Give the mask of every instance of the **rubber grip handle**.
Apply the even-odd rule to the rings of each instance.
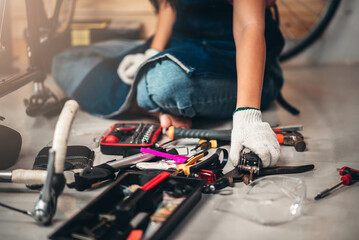
[[[285,143],[284,142],[284,135],[281,133],[276,133],[277,141],[281,144]]]
[[[346,167],[342,167],[340,170],[340,175],[345,176],[343,175],[350,174],[353,180],[358,180],[359,178],[359,170],[358,170],[345,166]]]
[[[266,168],[261,171],[260,171],[258,176],[263,176],[279,174],[290,174],[301,173],[309,171],[313,169],[314,169],[315,166],[312,164],[308,164],[310,165],[294,166],[282,166],[272,167]]]
[[[192,129],[174,128],[172,125],[168,130],[168,136],[170,139],[189,138],[197,138],[209,140],[216,139],[214,140],[231,141],[231,131],[233,130],[216,130],[196,129]]]
[[[352,180],[352,176],[349,174],[345,174],[345,175],[341,177],[341,181],[343,182],[343,185],[349,185],[350,184]]]
[[[162,172],[151,180],[141,187],[142,190],[149,190],[156,186],[169,176],[170,176],[170,173],[168,172]]]

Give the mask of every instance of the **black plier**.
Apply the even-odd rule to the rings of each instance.
[[[251,177],[254,179],[250,179],[250,174],[237,167],[223,175],[223,176],[215,182],[211,184],[206,185],[202,190],[203,193],[213,193],[224,188],[229,186],[233,187],[235,182],[243,182],[248,185],[251,180],[264,176],[280,174],[290,174],[301,173],[309,171],[315,168],[313,164],[308,165],[294,166],[281,166],[271,167],[263,169],[256,174]]]

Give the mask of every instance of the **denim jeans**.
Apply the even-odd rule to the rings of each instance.
[[[52,63],[52,74],[57,84],[59,85],[69,98],[75,99],[80,105],[82,109],[92,114],[103,117],[112,117],[125,111],[130,106],[134,93],[133,87],[121,81],[116,71],[119,64],[125,55],[141,52],[148,48],[148,44],[142,41],[124,40],[109,40],[111,41],[100,42],[92,45],[76,47],[68,49],[62,52],[55,57]]]
[[[237,88],[236,78],[220,78],[198,77],[189,77],[183,69],[174,62],[168,59],[162,59],[154,64],[141,74],[137,90],[137,102],[139,106],[153,112],[159,111],[179,116],[194,118],[195,117],[202,117],[214,119],[220,119],[231,118],[236,106]],[[268,108],[271,102],[275,99],[278,94],[283,81],[280,67],[278,62],[274,62],[266,65],[262,96],[262,109]]]

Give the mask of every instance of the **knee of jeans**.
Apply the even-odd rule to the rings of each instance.
[[[162,60],[156,64],[145,73],[141,80],[143,81],[139,86],[138,90],[139,94],[143,94],[148,96],[150,100],[154,103],[160,108],[165,109],[171,107],[181,107],[181,105],[186,104],[182,100],[187,97],[183,96],[186,95],[191,94],[185,89],[189,90],[186,86],[188,77],[186,73],[175,63],[170,60]]]
[[[142,75],[137,86],[137,103],[139,107],[149,110],[156,110],[157,107],[155,105],[151,100],[148,93],[146,83],[146,76],[144,75]]]

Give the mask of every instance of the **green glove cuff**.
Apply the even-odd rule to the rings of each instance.
[[[232,117],[236,112],[246,110],[252,110],[250,109],[255,110],[261,111],[259,110],[261,109],[251,107],[240,107],[238,108],[233,112]]]

